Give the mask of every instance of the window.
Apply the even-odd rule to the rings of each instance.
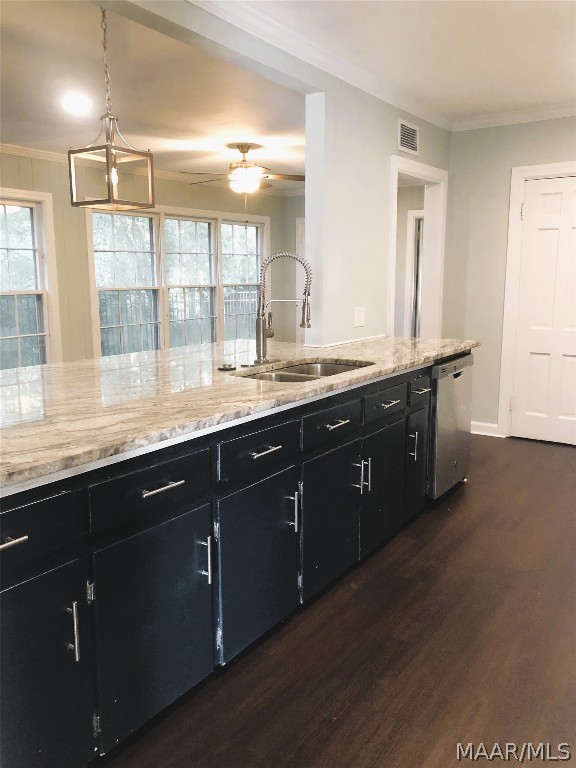
[[[159,294],[157,276],[156,251],[152,217],[103,213],[94,213],[92,222],[95,275],[98,296],[101,348],[102,356],[155,349],[160,346]]]
[[[34,205],[5,202],[0,203],[0,369],[6,369],[44,364],[47,360],[46,337],[46,299],[43,282],[43,272],[37,227],[36,209]]]
[[[254,338],[259,272],[262,250],[263,222],[235,222],[214,217],[204,218],[164,213],[143,215],[93,212],[92,219],[94,266],[98,301],[101,354],[108,355],[158,348],[162,346],[176,347],[217,341]]]

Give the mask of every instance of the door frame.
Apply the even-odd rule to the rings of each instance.
[[[523,226],[522,219],[522,209],[527,181],[549,178],[559,178],[576,175],[576,160],[557,163],[516,167],[512,167],[508,231],[502,342],[500,373],[499,400],[497,434],[503,437],[511,436],[511,407],[513,392],[516,349],[517,317],[519,294]]]
[[[397,195],[399,173],[426,181],[424,209],[427,224],[424,230],[423,248],[428,269],[424,275],[427,286],[428,296],[434,296],[431,300],[422,303],[421,327],[432,329],[425,335],[441,338],[446,219],[448,171],[393,154],[391,160],[390,187],[390,215],[388,249],[387,327],[386,335],[394,337],[397,230]]]

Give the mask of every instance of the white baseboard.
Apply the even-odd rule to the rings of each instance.
[[[500,431],[498,423],[489,423],[477,421],[471,421],[471,432],[474,434],[504,438],[507,436]]]

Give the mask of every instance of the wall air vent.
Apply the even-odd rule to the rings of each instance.
[[[419,153],[419,128],[414,125],[401,120],[400,119],[398,126],[398,149],[411,154],[418,155]]]

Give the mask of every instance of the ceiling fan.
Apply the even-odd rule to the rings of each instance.
[[[191,175],[211,176],[215,177],[191,183],[192,185],[208,183],[219,181],[223,176],[228,179],[230,188],[237,193],[246,194],[252,193],[258,190],[272,187],[268,180],[305,182],[305,175],[281,174],[272,174],[270,169],[255,163],[248,162],[246,158],[248,153],[252,149],[258,149],[261,145],[250,143],[233,143],[226,145],[230,148],[238,150],[242,156],[242,161],[235,163],[231,163],[229,173],[197,172],[181,171]]]

